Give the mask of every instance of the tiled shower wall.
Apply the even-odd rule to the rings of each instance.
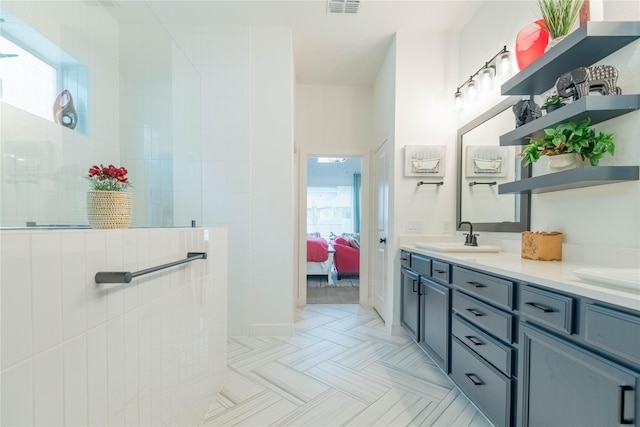
[[[176,228],[172,229],[0,231],[1,337],[1,425],[74,425],[78,426],[179,425],[198,425],[222,384],[226,369],[227,303],[227,234],[225,229]],[[187,252],[207,251],[208,260],[199,260],[134,279],[130,285],[95,285],[94,276],[97,271],[134,271],[185,258]]]

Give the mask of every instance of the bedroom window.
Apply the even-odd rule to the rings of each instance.
[[[307,231],[319,231],[322,236],[328,238],[331,233],[340,234],[344,232],[354,233],[353,208],[353,187],[349,186],[336,186],[332,187],[308,187],[307,192]]]

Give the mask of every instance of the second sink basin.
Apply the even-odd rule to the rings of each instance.
[[[485,245],[473,246],[467,246],[462,243],[454,242],[428,243],[430,242],[416,242],[415,245],[418,248],[426,249],[435,251],[446,252],[499,252],[500,248],[496,246]]]

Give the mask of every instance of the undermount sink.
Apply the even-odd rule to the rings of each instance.
[[[438,242],[434,243],[424,242],[416,242],[415,245],[418,248],[426,249],[435,251],[446,252],[485,252],[492,253],[499,252],[500,248],[496,246],[485,245],[471,246],[464,245],[463,243],[453,242]]]
[[[636,268],[582,268],[572,271],[579,279],[583,281],[600,285],[616,287],[622,288],[634,291],[637,293],[640,292],[640,269]]]

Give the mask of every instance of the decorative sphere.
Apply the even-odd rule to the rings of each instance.
[[[541,19],[527,25],[517,33],[515,48],[515,54],[517,63],[520,70],[524,69],[527,66],[543,55],[548,44],[549,40],[549,34],[545,26],[544,20]]]

